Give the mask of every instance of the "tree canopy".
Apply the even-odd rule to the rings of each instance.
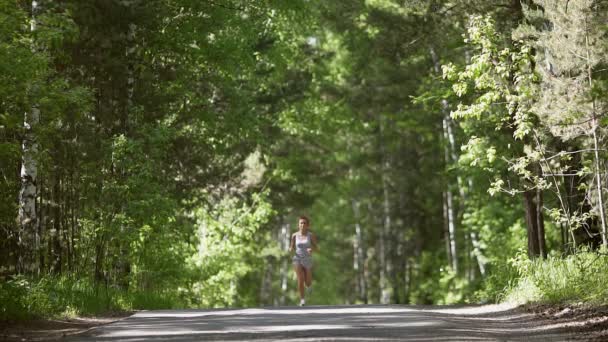
[[[312,298],[318,303],[408,303],[417,304],[497,301],[531,272],[531,263],[558,262],[608,247],[606,212],[606,121],[608,78],[608,2],[603,0],[466,0],[241,1],[42,0],[0,2],[0,242],[0,317],[29,312],[61,312],[69,306],[80,312],[119,308],[285,305],[295,302],[294,278],[287,249],[299,215],[308,215],[321,249],[315,257],[315,280],[320,283]],[[65,294],[35,305],[27,301],[26,288]],[[79,302],[67,294],[80,292],[87,300]]]

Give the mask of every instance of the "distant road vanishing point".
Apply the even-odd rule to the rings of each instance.
[[[127,341],[131,342],[146,341],[266,341],[563,341],[573,338],[565,329],[508,306],[502,305],[467,306],[416,306],[394,305],[356,305],[346,306],[270,307],[266,308],[197,310],[175,310],[143,311],[120,321],[95,328],[83,334],[70,337],[67,341]]]

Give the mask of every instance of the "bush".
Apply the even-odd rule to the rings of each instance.
[[[519,276],[517,271],[514,266],[508,263],[494,261],[494,262],[487,264],[487,276],[484,278],[479,290],[478,290],[472,295],[471,302],[480,303],[492,303],[501,302],[505,299],[505,295],[508,289],[518,282]]]
[[[16,278],[0,284],[0,319],[18,319],[27,318],[23,315],[28,312],[26,303],[24,301],[27,293],[28,282],[23,278]]]

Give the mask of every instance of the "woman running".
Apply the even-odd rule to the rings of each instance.
[[[310,294],[312,290],[312,268],[313,264],[312,257],[312,251],[317,252],[318,248],[316,236],[309,230],[309,219],[305,216],[299,216],[298,225],[299,231],[291,235],[290,252],[296,251],[292,259],[297,278],[299,294],[300,296],[300,306],[305,305],[305,285],[306,287],[306,293]]]

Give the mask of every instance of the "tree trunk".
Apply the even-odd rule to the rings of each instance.
[[[39,192],[40,190],[38,205],[37,209],[38,211],[37,225],[36,242],[35,249],[36,247],[36,255],[38,262],[36,269],[36,275],[40,276],[44,270],[45,265],[43,241],[44,241],[44,230],[45,224],[44,220],[45,214],[44,215],[45,206],[43,206],[42,200],[46,195],[44,186],[42,181],[39,181]]]
[[[72,162],[70,175],[70,194],[71,201],[70,208],[70,217],[71,221],[70,225],[71,229],[70,231],[71,251],[71,258],[72,262],[70,266],[70,272],[75,272],[76,264],[75,260],[76,256],[75,249],[75,232],[77,228],[76,225],[77,219],[76,210],[78,203],[76,199],[77,192],[75,191],[74,176],[74,171],[75,167],[73,162]],[[72,155],[72,161],[74,160]]]
[[[446,185],[446,190],[444,194],[444,218],[447,222],[446,223],[448,233],[447,238],[447,244],[449,248],[448,258],[451,266],[454,272],[458,272],[458,259],[456,239],[456,224],[455,219],[453,195],[448,181]],[[455,139],[451,128],[450,121],[449,105],[446,99],[441,99],[441,106],[444,149],[444,160],[446,168],[453,162],[457,162],[457,158],[455,150]],[[432,60],[435,73],[440,75],[440,63],[439,58],[433,46],[430,46],[429,50]]]
[[[272,277],[273,261],[272,257],[268,256],[265,259],[263,275],[262,274],[261,281],[259,299],[259,303],[262,305],[269,305],[272,301]]]
[[[595,166],[595,175],[597,188],[598,198],[598,204],[602,235],[602,243],[605,248],[608,248],[608,236],[604,203],[603,195],[602,174],[600,166],[599,148],[597,132],[597,119],[594,112],[594,127],[593,131]]]
[[[390,164],[386,150],[384,137],[385,127],[384,118],[380,117],[379,120],[380,145],[382,169],[381,180],[383,201],[382,202],[382,227],[380,233],[380,239],[379,243],[380,251],[380,304],[386,304],[390,303],[392,296],[392,287],[391,283],[392,267],[392,261],[390,255],[390,249],[391,219],[391,205],[389,187],[389,176]]]
[[[61,208],[60,204],[62,200],[60,196],[60,173],[56,170],[55,184],[53,186],[53,227],[51,230],[51,238],[52,242],[51,259],[52,272],[55,274],[61,274],[62,258],[61,231]]]
[[[94,278],[96,285],[104,283],[106,278],[104,271],[105,247],[105,233],[97,233],[101,235],[97,237],[95,249],[95,263]]]
[[[352,200],[352,205],[355,222],[355,233],[353,245],[354,253],[353,252],[354,258],[353,266],[356,276],[357,300],[367,304],[367,286],[364,271],[365,250],[363,244],[363,237],[360,219],[359,201]]]
[[[546,258],[547,256],[545,237],[544,221],[543,212],[543,195],[541,189],[536,189],[536,201],[537,225],[538,229],[537,231],[538,237],[539,251],[542,258]]]
[[[34,238],[37,227],[37,216],[36,205],[38,165],[35,156],[38,150],[38,145],[34,131],[40,120],[40,111],[37,105],[33,105],[30,111],[25,113],[23,126],[24,130],[22,145],[22,164],[20,173],[21,183],[21,188],[19,194],[19,202],[18,221],[20,226],[20,230],[18,236],[18,255],[17,272],[24,273],[27,269],[31,269],[33,261],[31,257],[33,254],[32,248],[34,244]],[[40,1],[33,0],[32,4],[31,33],[35,32],[37,28],[37,16],[40,10]],[[34,42],[32,49],[35,53],[37,48]]]
[[[454,206],[453,194],[449,183],[446,186],[446,198],[447,220],[447,224],[449,236],[449,240],[451,259],[451,266],[454,272],[458,273],[458,257],[456,239],[456,218]],[[443,123],[444,143],[444,158],[446,169],[451,163],[455,163],[459,160],[455,152],[455,143],[453,133],[451,128],[449,112],[449,106],[446,100],[442,100]],[[458,178],[456,185],[460,188],[460,181]]]
[[[450,248],[451,260],[452,261],[451,266],[453,271],[457,273],[458,271],[458,258],[456,242],[456,233],[455,220],[453,200],[453,194],[449,189],[446,193],[447,224]]]
[[[127,76],[126,93],[126,105],[123,111],[122,126],[122,130],[125,137],[130,137],[130,124],[131,111],[133,107],[133,99],[135,82],[134,69],[134,56],[136,49],[136,37],[137,25],[131,22],[128,26],[126,49],[125,53],[126,63],[125,62]],[[121,236],[123,237],[120,242],[120,255],[118,263],[118,282],[123,290],[127,290],[130,285],[129,277],[131,269],[131,265],[128,247],[129,241],[127,227],[123,221],[120,225]],[[135,18],[136,7],[140,1],[136,0],[134,1],[124,1],[123,4],[127,7],[127,11],[131,18]],[[121,168],[119,173],[124,182],[128,179],[128,175],[125,169]],[[126,217],[126,202],[121,207],[122,212]]]
[[[486,272],[485,271],[485,265],[483,262],[481,252],[480,244],[477,235],[474,231],[471,231],[470,234],[471,241],[473,249],[473,253],[477,261],[479,271],[482,277],[484,277]]]
[[[598,195],[598,210],[600,218],[602,235],[602,243],[605,248],[608,248],[608,236],[606,219],[603,196],[602,174],[600,166],[599,148],[598,130],[599,125],[598,121],[595,97],[592,100],[592,134],[594,146],[595,175]],[[589,43],[587,18],[585,15],[585,39],[587,67],[587,76],[590,90],[593,86],[593,81],[591,60]]]
[[[288,275],[291,270],[289,267],[290,265],[289,258],[283,258],[280,271],[281,290],[279,302],[281,306],[285,305],[287,300],[287,295]],[[290,236],[289,223],[283,222],[281,226],[281,247],[283,251],[288,251],[290,244]]]
[[[530,258],[535,258],[541,255],[541,251],[540,247],[539,238],[540,234],[538,224],[539,223],[538,212],[537,211],[539,207],[536,202],[537,201],[536,190],[526,190],[523,194],[524,205],[527,230],[528,250],[528,254]]]

